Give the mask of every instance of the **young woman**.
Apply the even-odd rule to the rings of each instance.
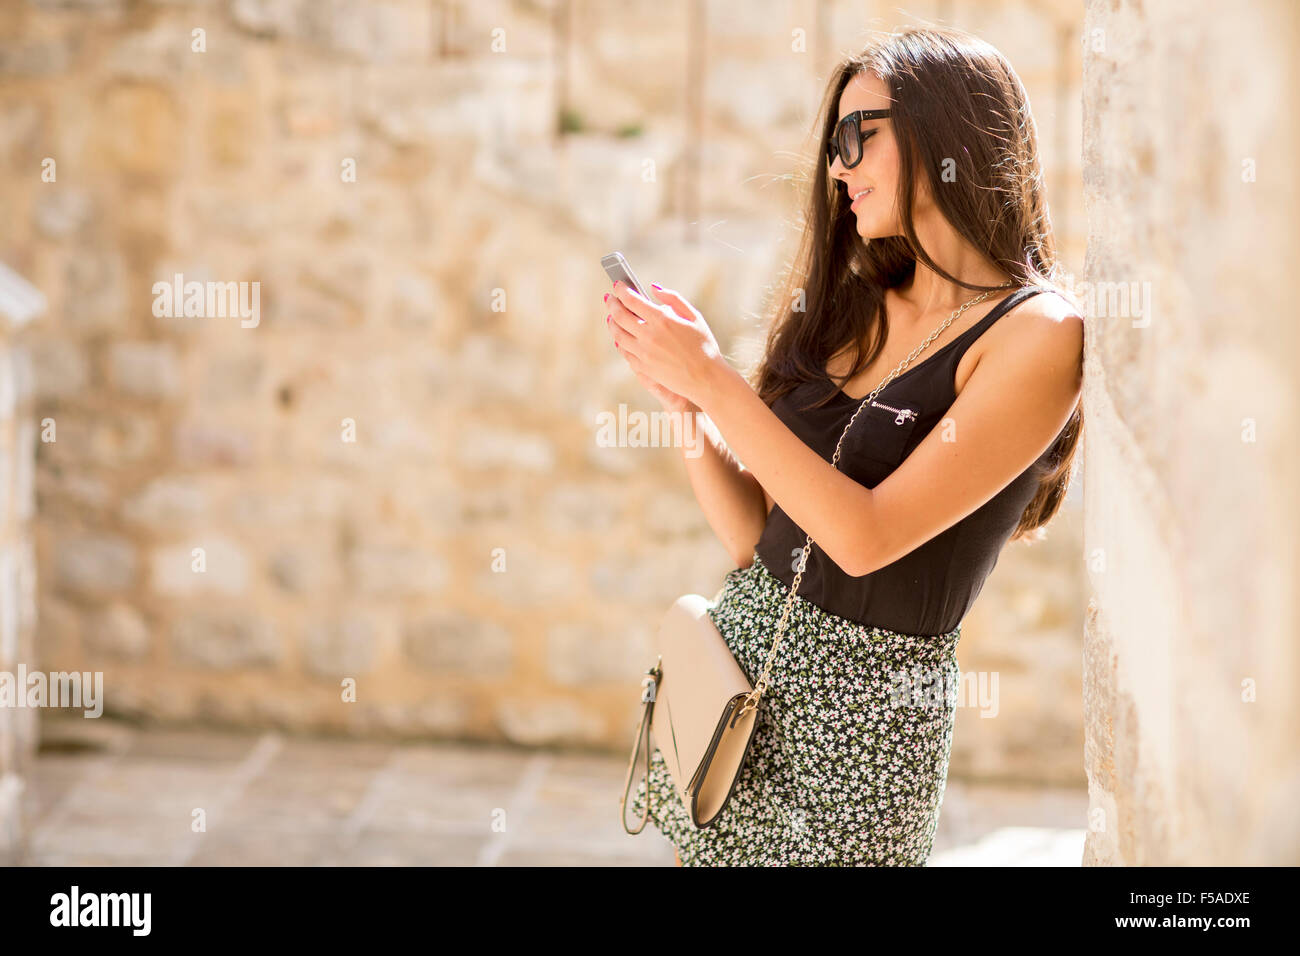
[[[728,365],[700,312],[678,294],[664,289],[660,308],[618,284],[607,297],[609,330],[638,379],[671,411],[707,414],[705,454],[684,460],[699,504],[738,566],[727,575],[710,614],[751,682],[765,666],[790,587],[798,586],[750,751],[727,806],[712,827],[694,829],[656,748],[632,805],[638,817],[652,791],[650,818],[675,847],[683,865],[924,865],[932,846],[946,782],[955,706],[956,650],[962,623],[1007,540],[1034,535],[1061,507],[1081,426],[1083,317],[1055,283],[1058,270],[1032,119],[1022,84],[1007,61],[989,44],[956,30],[907,29],[881,37],[834,71],[822,109],[822,148],[808,201],[804,241],[778,304],[762,358],[749,380]],[[801,577],[798,562],[808,536],[813,542]]]

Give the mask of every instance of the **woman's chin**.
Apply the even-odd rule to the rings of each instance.
[[[901,230],[897,228],[891,229],[882,226],[877,222],[865,217],[859,217],[857,223],[857,231],[860,237],[866,240],[877,240],[901,235]]]

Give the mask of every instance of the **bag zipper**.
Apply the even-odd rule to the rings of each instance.
[[[916,412],[911,409],[901,409],[892,407],[878,402],[873,399],[871,403],[873,407],[883,408],[896,414],[895,424],[902,425],[910,418],[916,420]]]

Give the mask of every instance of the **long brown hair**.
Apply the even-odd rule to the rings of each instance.
[[[882,311],[886,290],[903,284],[914,273],[918,259],[944,278],[964,288],[983,291],[989,288],[962,282],[937,265],[921,247],[911,218],[917,171],[925,175],[937,207],[958,233],[1022,286],[1033,285],[1060,293],[1078,309],[1077,300],[1058,284],[1059,270],[1038,155],[1035,126],[1023,86],[1009,63],[993,46],[974,36],[953,29],[910,27],[876,37],[865,50],[843,61],[831,74],[823,99],[801,243],[775,298],[763,355],[748,378],[767,405],[804,382],[827,382],[826,363],[848,345],[856,352],[855,365],[842,379],[845,383],[871,364],[883,348],[887,324]],[[840,96],[852,78],[864,69],[881,78],[891,93],[891,116],[901,167],[896,205],[900,212],[903,235],[863,242],[843,191],[830,176],[823,149],[837,124]],[[1069,487],[1071,468],[1083,423],[1081,400],[1051,450],[1037,490],[1011,537],[1035,540],[1059,508]],[[955,163],[956,179],[940,180],[945,163]]]

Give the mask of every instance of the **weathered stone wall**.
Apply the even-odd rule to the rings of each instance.
[[[33,417],[32,368],[28,349],[29,329],[15,329],[0,302],[0,674],[11,675],[16,680],[21,668],[36,669],[36,608],[35,555],[33,537],[34,495],[33,482],[37,428]],[[21,854],[24,829],[22,823],[23,801],[37,744],[37,710],[0,704],[0,865],[11,865]]]
[[[630,744],[651,625],[682,590],[713,592],[728,564],[693,500],[676,449],[597,447],[597,413],[658,409],[610,346],[599,309],[602,253],[623,249],[643,279],[674,285],[694,300],[738,363],[753,357],[764,292],[793,243],[789,150],[803,149],[825,72],[838,52],[857,47],[868,29],[900,25],[892,4],[707,3],[700,23],[691,4],[216,1],[187,3],[7,4],[0,14],[0,161],[7,181],[0,254],[25,263],[52,303],[36,354],[40,412],[58,424],[39,458],[41,652],[45,666],[103,669],[110,712],[362,733],[430,734],[623,748]],[[996,720],[962,713],[953,773],[1081,784],[1079,499],[1075,495],[1044,545],[1008,549],[964,631],[962,668],[1000,671],[1004,699]],[[984,35],[1017,65],[1033,99],[1062,256],[1071,272],[1082,266],[1078,9],[1068,2],[991,2],[909,6]],[[260,283],[260,322],[245,329],[237,317],[155,317],[153,284],[181,273],[186,280]],[[357,679],[357,702],[340,700],[343,679]],[[57,181],[41,181],[44,159],[56,161]]]
[[[1297,431],[1299,335],[1291,285],[1300,250],[1295,224],[1300,208],[1294,169],[1300,134],[1295,112],[1277,107],[1298,84],[1293,52],[1300,41],[1300,7],[1288,0],[1260,0],[1225,10],[1220,4],[1182,0],[1098,0],[1087,4],[1085,72],[1085,176],[1089,223],[1087,280],[1098,288],[1086,358],[1085,543],[1092,590],[1086,637],[1087,766],[1091,811],[1084,863],[1128,865],[1294,865],[1300,861],[1300,703],[1293,692],[1300,670],[1295,582],[1300,578]]]

